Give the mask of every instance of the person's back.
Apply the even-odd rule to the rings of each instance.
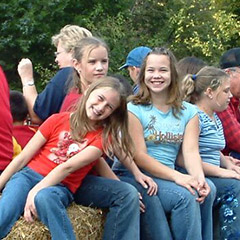
[[[37,128],[35,127],[31,127],[27,125],[26,124],[27,119],[28,115],[28,110],[26,101],[24,97],[21,92],[17,91],[10,91],[10,102],[11,112],[13,119],[13,136],[21,147],[23,149],[28,142],[33,136],[36,132]]]
[[[9,97],[9,89],[7,81],[1,67],[0,68],[0,85],[1,83],[0,92],[0,173],[2,172],[9,163],[11,161],[13,153],[12,132],[12,118],[10,110]]]

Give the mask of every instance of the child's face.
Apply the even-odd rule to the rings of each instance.
[[[89,52],[88,50],[85,51],[83,55],[82,59],[78,64],[78,70],[80,71],[81,81],[86,87],[96,80],[107,75],[108,69],[109,60],[108,59],[108,54],[107,49],[102,46],[98,46],[100,47],[95,48]]]
[[[144,81],[146,85],[152,93],[160,93],[167,91],[169,86],[171,82],[171,77],[170,66],[169,57],[165,55],[150,54],[147,59],[145,71],[145,77]]]
[[[120,102],[120,98],[119,93],[115,90],[111,88],[107,87],[103,88],[100,88],[93,91],[89,96],[89,97],[86,102],[86,112],[89,119],[93,121],[100,121],[105,119],[111,115],[119,106]]]
[[[213,92],[213,101],[214,103],[212,109],[213,107],[213,111],[216,111],[220,112],[226,109],[227,108],[230,101],[230,99],[232,96],[231,92],[230,91],[230,79],[228,78],[226,78],[220,86],[214,91]]]

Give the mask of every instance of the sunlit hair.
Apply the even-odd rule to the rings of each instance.
[[[192,103],[196,103],[201,97],[203,93],[208,89],[206,88],[210,88],[214,91],[229,77],[227,73],[226,73],[222,70],[221,69],[209,66],[207,66],[203,68],[195,75],[188,74],[184,79],[183,79],[181,87],[182,96],[183,100],[188,101]]]
[[[152,104],[151,98],[151,94],[149,90],[144,81],[145,79],[145,72],[147,64],[148,58],[151,55],[159,55],[159,56],[163,55],[168,57],[169,58],[170,66],[170,74],[171,82],[168,88],[168,99],[166,103],[167,104],[172,105],[174,117],[179,112],[182,106],[178,84],[178,74],[176,68],[176,59],[172,52],[168,49],[164,47],[159,47],[161,48],[155,48],[150,52],[148,54],[144,60],[141,68],[138,80],[139,84],[139,91],[137,95],[133,96],[132,96],[128,99],[134,103],[132,104],[141,104],[148,105]]]
[[[184,79],[184,77],[188,74],[196,74],[200,71],[199,70],[208,65],[203,61],[203,60],[194,56],[190,56],[183,58],[177,62],[177,69],[180,81]]]
[[[87,37],[82,39],[75,45],[75,46],[73,49],[73,54],[72,52],[73,59],[76,59],[79,63],[85,55],[85,53],[88,57],[89,55],[93,49],[95,49],[101,46],[105,48],[109,54],[109,49],[107,45],[102,39],[95,37]],[[73,79],[72,84],[68,87],[69,89],[74,88],[78,89],[79,93],[83,92],[82,91],[81,86],[81,81],[79,73],[75,70],[73,74]]]
[[[80,142],[83,139],[87,132],[94,130],[94,127],[88,122],[90,122],[86,112],[86,103],[91,93],[96,90],[102,88],[110,88],[115,90],[119,95],[119,107],[108,117],[101,122],[103,128],[103,136],[104,152],[111,158],[113,157],[114,153],[123,151],[127,156],[132,157],[133,153],[133,144],[130,136],[128,132],[128,122],[127,105],[125,89],[118,79],[111,77],[104,77],[91,84],[86,93],[81,99],[78,103],[76,110],[71,116],[70,120],[71,132],[72,138]]]
[[[88,29],[81,27],[80,27],[77,25],[65,25],[60,31],[60,32],[52,37],[52,42],[55,47],[57,47],[59,43],[60,40],[62,45],[66,52],[71,52],[71,51],[79,40],[80,40],[85,37],[91,37],[92,35],[92,34]]]

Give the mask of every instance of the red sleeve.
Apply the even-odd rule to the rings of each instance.
[[[225,111],[218,113],[218,115],[222,123],[224,131],[224,134],[226,142],[226,147],[231,150],[233,150],[239,152],[240,150],[240,140],[239,142],[240,136],[240,124],[236,118],[231,108],[229,106]]]
[[[103,147],[102,134],[102,130],[98,130],[100,131],[93,132],[89,132],[86,136],[86,137],[89,141],[88,146],[93,146],[99,148],[103,153]]]

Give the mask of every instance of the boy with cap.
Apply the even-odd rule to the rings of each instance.
[[[226,141],[226,146],[222,153],[225,155],[231,155],[232,157],[240,159],[240,111],[239,107],[240,103],[240,48],[232,48],[224,53],[220,59],[220,67],[228,73],[230,77],[230,90],[233,96],[230,101],[228,108],[224,111],[217,114],[221,120],[223,126],[225,139]]]
[[[130,51],[126,59],[126,63],[119,68],[119,70],[124,69],[122,68],[127,68],[130,76],[132,80],[134,82],[133,91],[133,92],[135,95],[138,91],[138,87],[137,83],[138,77],[142,63],[144,59],[151,50],[150,48],[143,46],[139,46],[141,47],[137,47]]]

